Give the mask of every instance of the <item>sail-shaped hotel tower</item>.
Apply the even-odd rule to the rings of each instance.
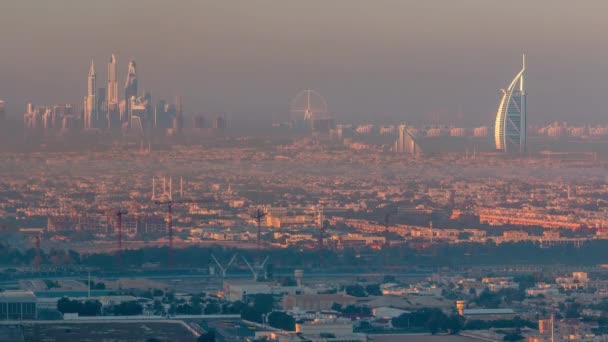
[[[526,124],[527,120],[526,105],[526,94],[524,81],[526,68],[524,54],[522,69],[515,77],[510,84],[507,89],[503,89],[503,95],[496,115],[495,130],[495,143],[496,149],[510,153],[525,153],[527,143]]]

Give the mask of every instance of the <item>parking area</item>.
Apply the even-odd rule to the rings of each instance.
[[[171,323],[134,322],[124,323],[117,322],[87,323],[66,323],[60,321],[54,324],[40,324],[28,323],[22,325],[22,329],[24,341],[43,341],[47,342],[80,341],[128,342],[136,342],[145,341],[153,338],[160,341],[196,341],[196,339],[190,331],[177,322]]]

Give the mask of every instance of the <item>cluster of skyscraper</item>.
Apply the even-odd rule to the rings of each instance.
[[[129,62],[124,90],[124,98],[119,100],[118,83],[118,70],[116,56],[112,55],[107,67],[107,88],[97,87],[97,75],[94,62],[92,61],[89,69],[87,85],[87,93],[84,98],[82,114],[78,117],[74,115],[71,105],[51,106],[35,106],[29,103],[24,117],[25,128],[32,130],[45,130],[60,129],[64,130],[79,127],[86,131],[119,129],[132,134],[142,134],[149,129],[170,129],[169,133],[181,131],[183,127],[183,113],[181,97],[177,96],[174,104],[168,104],[165,100],[160,100],[157,105],[153,105],[151,95],[148,91],[139,97],[138,92],[138,82],[135,61]]]
[[[135,60],[129,62],[124,90],[124,98],[119,102],[117,61],[115,55],[112,55],[108,64],[106,89],[96,87],[96,74],[93,61],[91,65],[88,77],[88,92],[84,100],[84,129],[99,129],[120,127],[135,133],[142,133],[149,128],[172,128],[176,130],[181,130],[183,125],[181,97],[176,97],[175,105],[167,105],[165,101],[160,101],[157,106],[153,106],[151,94],[145,91],[142,96],[138,96],[138,83]]]
[[[74,115],[72,105],[70,104],[65,104],[50,106],[35,106],[31,103],[27,104],[26,112],[23,117],[25,127],[33,132],[42,132],[47,133],[58,130],[65,132],[75,128],[78,118]]]
[[[24,119],[25,127],[30,130],[47,132],[51,130],[69,130],[79,127],[86,131],[119,129],[130,134],[142,135],[147,131],[153,129],[166,129],[170,135],[182,131],[184,123],[181,97],[177,96],[173,105],[160,100],[157,105],[152,105],[152,97],[148,91],[138,96],[138,81],[135,62],[131,60],[128,65],[123,100],[119,99],[117,61],[115,55],[112,55],[107,67],[107,88],[98,88],[95,66],[92,60],[88,75],[87,94],[84,98],[83,110],[80,116],[76,116],[70,104],[50,106],[38,106],[28,103]],[[526,95],[524,78],[526,69],[524,56],[522,69],[503,92],[496,116],[494,141],[496,149],[505,152],[525,153],[527,146],[527,126]],[[405,126],[400,126],[398,138],[393,147],[393,151],[416,156],[421,153],[416,134]],[[310,102],[311,90],[304,92],[308,99],[304,108],[306,114],[304,118],[313,119]],[[204,117],[196,115],[193,126],[194,130],[205,128],[206,124]],[[223,130],[225,126],[224,118],[218,116],[213,123],[213,129]],[[333,119],[329,118],[318,122],[323,125],[316,130],[327,130],[333,126]],[[4,118],[4,102],[0,101],[0,119]]]

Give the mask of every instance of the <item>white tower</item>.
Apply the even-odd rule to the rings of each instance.
[[[98,120],[97,109],[97,99],[96,94],[97,90],[96,85],[96,75],[94,66],[94,62],[92,61],[89,72],[88,77],[88,90],[86,99],[86,103],[84,115],[84,129],[90,129],[94,127],[94,121]]]
[[[522,56],[522,68],[509,85],[507,89],[503,89],[503,95],[497,111],[495,125],[495,143],[496,149],[504,152],[517,153],[525,153],[527,145],[527,131],[526,133],[527,120],[525,78],[526,65],[525,62],[525,55]]]
[[[108,64],[107,87],[107,104],[109,109],[113,105],[118,105],[118,92],[117,69],[117,65],[116,58],[114,54],[112,54],[110,60]]]
[[[527,119],[526,98],[527,96],[525,88],[525,80],[524,78],[526,69],[526,65],[525,54],[522,54],[522,69],[520,83],[520,89],[521,110],[520,133],[520,153],[522,154],[526,153],[527,147]]]

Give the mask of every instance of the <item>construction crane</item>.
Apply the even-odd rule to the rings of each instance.
[[[122,249],[123,251],[122,244],[122,217],[123,215],[127,215],[129,213],[126,211],[119,210],[113,214],[117,217],[117,226],[118,230],[117,235],[118,245],[117,258],[119,270],[122,266]]]
[[[256,220],[257,226],[257,245],[258,255],[260,254],[262,241],[261,240],[261,226],[262,218],[263,218],[268,215],[260,209],[258,208],[256,211],[255,215],[252,217]]]
[[[168,260],[168,267],[171,268],[173,267],[173,235],[172,214],[172,210],[173,206],[177,204],[200,203],[208,203],[217,201],[215,198],[209,198],[207,199],[188,199],[172,200],[172,199],[160,201],[153,201],[157,205],[163,205],[167,207],[167,219],[166,217],[168,235],[169,239]]]

